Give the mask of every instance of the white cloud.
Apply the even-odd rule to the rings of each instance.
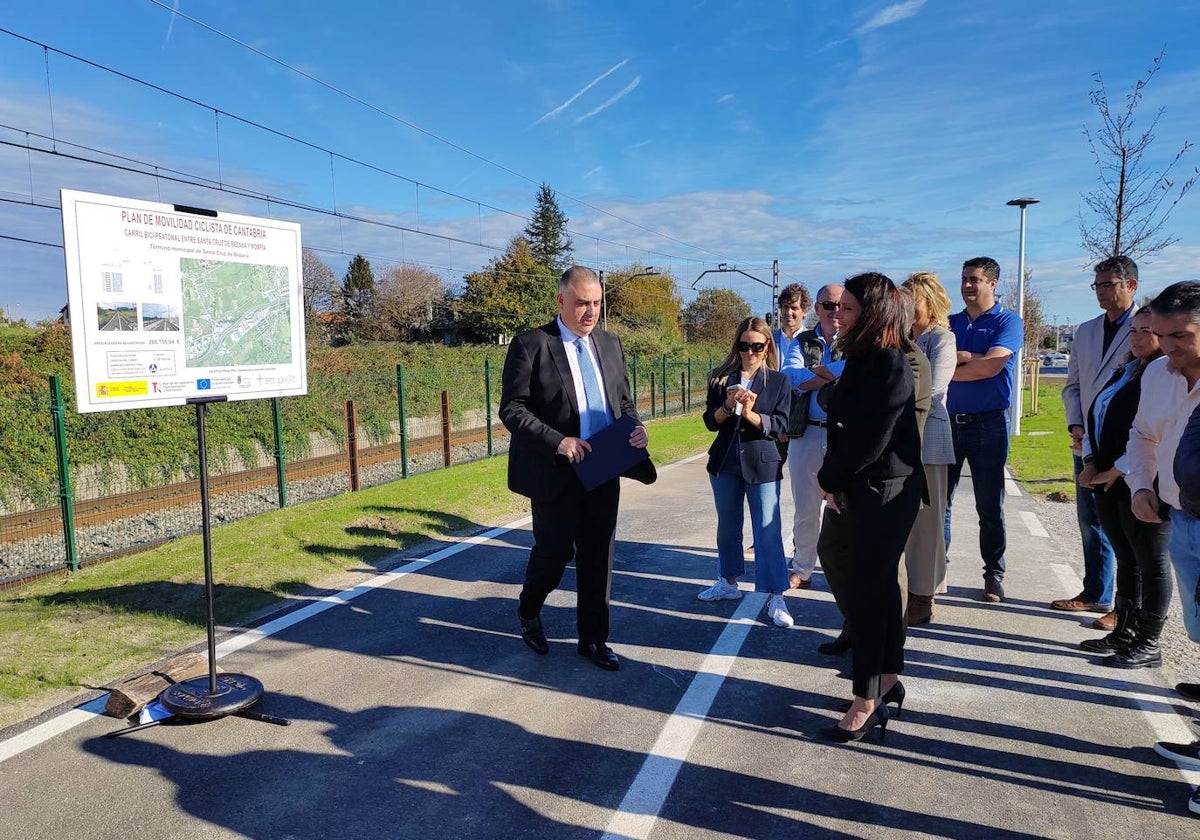
[[[544,121],[552,118],[556,116],[572,104],[591,88],[610,75],[628,63],[629,59],[626,59],[619,62],[593,79],[576,93],[560,105],[540,117],[534,124],[539,124]]]
[[[733,102],[735,98],[734,94],[730,93],[726,93],[718,98],[717,104],[725,104]]]
[[[896,3],[889,6],[874,15],[862,26],[855,33],[861,35],[888,26],[916,15],[927,0],[905,0],[905,2]]]
[[[622,99],[640,85],[641,77],[639,74],[623,89],[592,110],[574,120],[574,124],[578,125],[605,110]]]

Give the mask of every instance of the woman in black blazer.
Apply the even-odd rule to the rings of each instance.
[[[1151,329],[1148,309],[1133,314],[1130,335],[1130,358],[1097,395],[1088,412],[1083,448],[1084,467],[1079,476],[1079,484],[1094,489],[1100,523],[1112,546],[1116,560],[1116,628],[1106,636],[1081,642],[1082,649],[1108,655],[1101,664],[1123,668],[1159,667],[1162,663],[1159,641],[1172,593],[1171,573],[1168,549],[1169,522],[1145,523],[1133,516],[1130,491],[1124,480],[1124,455],[1140,396],[1141,376],[1147,364],[1163,354]]]
[[[743,541],[744,508],[748,502],[752,520],[756,591],[772,593],[767,602],[767,614],[777,626],[790,627],[794,623],[782,596],[788,588],[787,562],[784,554],[780,514],[780,485],[783,464],[776,440],[787,428],[791,394],[788,376],[777,372],[777,355],[770,328],[762,318],[753,317],[743,320],[735,332],[730,353],[710,377],[704,421],[707,428],[718,433],[708,453],[708,466],[717,514],[717,545],[720,574],[714,584],[698,593],[699,600],[710,601],[741,598],[736,579],[745,571]]]
[[[904,691],[898,677],[903,668],[905,630],[898,577],[900,559],[924,492],[921,444],[916,417],[913,374],[906,355],[915,348],[907,336],[899,293],[892,281],[880,273],[867,273],[847,279],[841,301],[841,328],[838,344],[847,363],[829,399],[828,450],[817,478],[833,510],[851,519],[851,562],[847,608],[852,628],[852,702],[841,721],[822,730],[825,737],[842,742],[860,739],[875,726],[881,726],[881,739],[889,718],[887,702],[903,703]]]

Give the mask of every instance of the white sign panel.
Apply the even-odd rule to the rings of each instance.
[[[192,398],[219,397],[235,400],[301,395],[307,392],[303,315],[301,232],[298,224],[73,191],[61,190],[61,199],[68,292],[78,410],[87,412],[184,404]]]

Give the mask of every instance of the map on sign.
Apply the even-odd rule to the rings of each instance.
[[[303,320],[302,256],[299,224],[64,190],[62,208],[77,405],[81,412],[181,404],[200,399],[251,399],[305,394],[307,390]]]
[[[184,258],[181,262],[183,305],[186,334],[186,358],[189,366],[268,365],[286,364],[291,361],[291,318],[288,268],[281,266],[267,266]]]

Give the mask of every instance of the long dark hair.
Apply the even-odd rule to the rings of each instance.
[[[878,272],[868,272],[848,278],[843,286],[858,302],[862,311],[854,324],[843,334],[839,336],[838,344],[844,355],[851,357],[864,355],[878,348],[895,348],[904,353],[912,352],[915,348],[908,334],[905,324],[904,306],[899,297],[901,293],[890,278]]]

